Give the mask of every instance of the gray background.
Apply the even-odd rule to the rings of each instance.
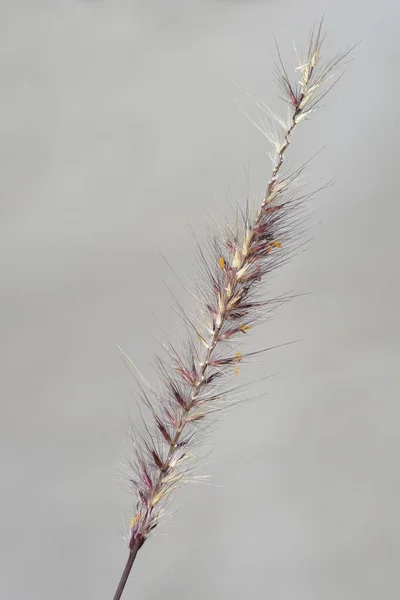
[[[185,487],[176,498],[172,515],[139,555],[125,598],[265,598],[277,600],[363,600],[399,598],[400,545],[399,410],[398,154],[399,96],[399,5],[398,1],[244,1],[2,0],[0,4],[1,370],[1,552],[0,597],[9,600],[111,598],[126,559],[123,517],[129,521],[130,497],[123,493],[116,465],[125,443],[128,419],[137,415],[131,392],[134,383],[116,348],[119,343],[150,379],[152,354],[179,327],[163,280],[185,298],[159,254],[160,249],[178,272],[192,273],[195,251],[189,224],[201,234],[200,222],[229,211],[229,204],[245,197],[248,173],[254,195],[262,193],[270,168],[265,141],[233,102],[252,110],[243,90],[277,107],[276,94],[270,71],[275,34],[285,55],[292,59],[292,36],[302,45],[314,20],[325,11],[328,54],[361,40],[347,74],[325,102],[326,107],[297,134],[290,161],[298,165],[326,144],[326,149],[310,167],[309,177],[317,186],[333,178],[335,184],[310,204],[313,243],[273,279],[273,291],[314,292],[290,303],[249,339],[248,350],[298,339],[303,341],[269,353],[241,372],[244,381],[277,374],[262,385],[254,384],[251,395],[267,391],[267,397],[237,407],[225,417],[207,445],[207,465],[199,470],[212,476],[211,485]]]

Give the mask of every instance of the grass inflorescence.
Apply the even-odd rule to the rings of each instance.
[[[296,67],[296,78],[290,78],[279,53],[275,74],[289,113],[286,121],[276,116],[263,104],[259,104],[268,118],[274,120],[273,133],[265,132],[268,138],[274,140],[271,174],[260,206],[254,211],[248,205],[241,211],[234,227],[226,226],[211,237],[209,247],[198,249],[201,269],[193,294],[197,300],[200,319],[186,318],[190,333],[189,340],[178,347],[171,344],[168,348],[169,361],[158,359],[159,383],[153,388],[141,387],[141,397],[150,412],[150,421],[144,420],[142,427],[133,429],[134,454],[129,460],[129,480],[134,496],[134,508],[128,536],[129,558],[113,600],[120,598],[137,553],[157,526],[172,495],[193,470],[193,446],[203,442],[214,413],[230,405],[228,391],[222,384],[237,376],[241,363],[258,352],[244,353],[239,348],[239,341],[280,301],[263,299],[263,285],[270,273],[282,265],[292,253],[296,232],[298,209],[310,196],[295,185],[304,168],[286,174],[283,168],[285,156],[292,141],[293,133],[300,123],[310,118],[321,100],[341,75],[337,68],[349,52],[343,53],[328,61],[323,59],[322,50],[324,38],[321,21],[313,30],[307,48]]]

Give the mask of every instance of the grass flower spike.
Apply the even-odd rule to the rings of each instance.
[[[118,600],[121,596],[136,555],[158,523],[174,493],[193,470],[192,448],[204,440],[212,414],[230,404],[227,400],[227,389],[220,385],[224,381],[235,380],[242,362],[256,353],[243,353],[239,345],[246,335],[271,309],[276,301],[262,299],[263,285],[269,273],[279,267],[289,258],[296,229],[298,208],[311,194],[296,194],[294,182],[303,171],[303,167],[290,174],[284,173],[283,164],[296,127],[311,116],[320,101],[340,76],[336,67],[348,55],[348,51],[329,61],[324,61],[322,55],[323,38],[321,22],[312,32],[307,50],[297,66],[294,81],[289,77],[278,50],[277,79],[289,112],[287,123],[273,115],[267,107],[260,105],[269,119],[274,119],[281,130],[281,135],[274,133],[275,151],[272,170],[261,204],[254,213],[248,207],[239,214],[237,228],[226,227],[223,234],[214,235],[208,248],[198,248],[202,269],[194,294],[198,301],[202,319],[185,318],[191,334],[184,348],[168,347],[169,362],[158,359],[160,382],[155,389],[141,388],[142,398],[150,413],[150,422],[144,421],[141,428],[133,430],[134,456],[129,461],[129,478],[135,498],[129,534],[129,558],[113,600]]]

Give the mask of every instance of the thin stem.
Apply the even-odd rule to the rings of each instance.
[[[114,600],[120,600],[128,578],[130,573],[138,551],[140,547],[134,546],[131,550],[125,567],[113,599]]]
[[[262,209],[269,201],[273,190],[273,187],[279,175],[284,159],[286,150],[287,150],[291,142],[291,135],[293,131],[297,124],[297,118],[300,113],[300,108],[299,108],[304,97],[304,93],[302,93],[297,104],[293,113],[290,125],[286,131],[284,138],[284,142],[280,149],[278,153],[278,157],[273,169],[271,178],[268,184],[267,191],[262,205]]]

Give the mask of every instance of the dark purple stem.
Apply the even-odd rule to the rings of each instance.
[[[125,567],[113,599],[114,600],[120,600],[128,578],[140,546],[135,545],[131,550]]]

